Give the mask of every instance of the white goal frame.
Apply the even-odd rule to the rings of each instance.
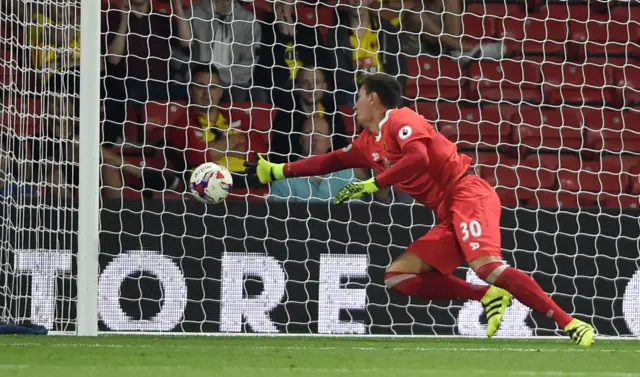
[[[82,336],[93,337],[102,335],[194,336],[212,336],[271,337],[276,336],[309,338],[322,337],[351,337],[372,339],[383,338],[478,338],[466,334],[447,335],[416,335],[342,334],[269,333],[253,332],[208,332],[116,331],[99,331],[100,318],[98,297],[99,293],[100,263],[101,202],[100,181],[101,162],[100,135],[102,127],[98,127],[101,121],[101,44],[102,0],[85,0],[80,3],[80,15],[81,51],[79,76],[80,80],[80,109],[79,122],[81,130],[78,135],[79,151],[79,178],[77,208],[77,244],[76,263],[77,272],[75,279],[77,297],[75,303],[76,314],[74,331],[50,331],[49,334],[55,336]],[[557,336],[535,335],[533,336],[496,336],[507,339],[546,340],[554,339],[567,341]],[[602,336],[601,338],[611,340],[639,340],[636,336]]]
[[[76,335],[81,336],[96,336],[98,332],[98,277],[99,269],[98,258],[100,250],[99,245],[99,200],[100,186],[99,182],[100,162],[100,127],[96,126],[100,123],[100,73],[101,1],[81,1],[81,26],[80,91],[80,124],[85,125],[79,135],[79,162],[78,215],[77,292],[77,316]]]

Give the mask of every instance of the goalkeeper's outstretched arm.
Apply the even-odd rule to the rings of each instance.
[[[358,168],[365,168],[369,167],[368,162],[362,158],[358,151],[352,148],[345,148],[339,150],[323,154],[313,156],[308,158],[285,164],[284,169],[284,174],[287,178],[294,177],[302,177],[323,175],[347,169]]]
[[[348,147],[335,151],[284,164],[276,164],[268,162],[259,155],[256,156],[256,162],[245,162],[246,167],[245,172],[251,175],[256,175],[261,183],[265,184],[270,183],[276,180],[297,177],[317,176],[352,168],[369,168],[368,161],[354,148]]]
[[[397,163],[374,178],[364,181],[350,183],[337,193],[334,204],[339,204],[347,200],[361,197],[365,195],[375,193],[379,190],[393,185],[397,183],[410,181],[420,174],[424,174],[423,167],[429,165],[429,160],[426,147],[422,142],[415,140],[406,144],[403,148],[404,155]]]
[[[417,174],[422,174],[423,170],[420,168],[429,165],[429,159],[426,145],[420,141],[414,140],[406,144],[403,149],[404,155],[397,163],[377,176],[375,180],[377,185],[381,188],[391,186],[402,181],[407,181]]]

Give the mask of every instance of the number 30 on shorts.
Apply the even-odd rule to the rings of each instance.
[[[462,241],[467,241],[469,238],[471,236],[476,238],[482,236],[482,229],[480,223],[476,220],[472,220],[469,222],[460,222],[460,226],[462,234]]]

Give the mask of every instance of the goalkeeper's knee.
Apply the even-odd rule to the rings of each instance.
[[[489,262],[478,267],[474,268],[476,275],[481,279],[489,284],[495,284],[495,283],[500,275],[508,266],[501,262],[493,261],[494,262]]]
[[[416,276],[416,274],[403,272],[391,271],[392,272],[387,271],[384,275],[384,282],[386,287],[392,289],[399,284],[404,281],[412,278]]]

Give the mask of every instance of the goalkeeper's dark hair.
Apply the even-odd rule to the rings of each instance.
[[[367,94],[376,93],[378,96],[382,105],[390,109],[400,107],[402,103],[402,94],[403,90],[400,82],[392,76],[382,73],[367,75],[363,80],[362,86],[365,90]]]
[[[198,73],[206,73],[211,75],[215,75],[220,81],[220,75],[219,71],[215,65],[211,64],[211,65],[199,63],[192,63],[189,67],[189,81],[191,82]]]

